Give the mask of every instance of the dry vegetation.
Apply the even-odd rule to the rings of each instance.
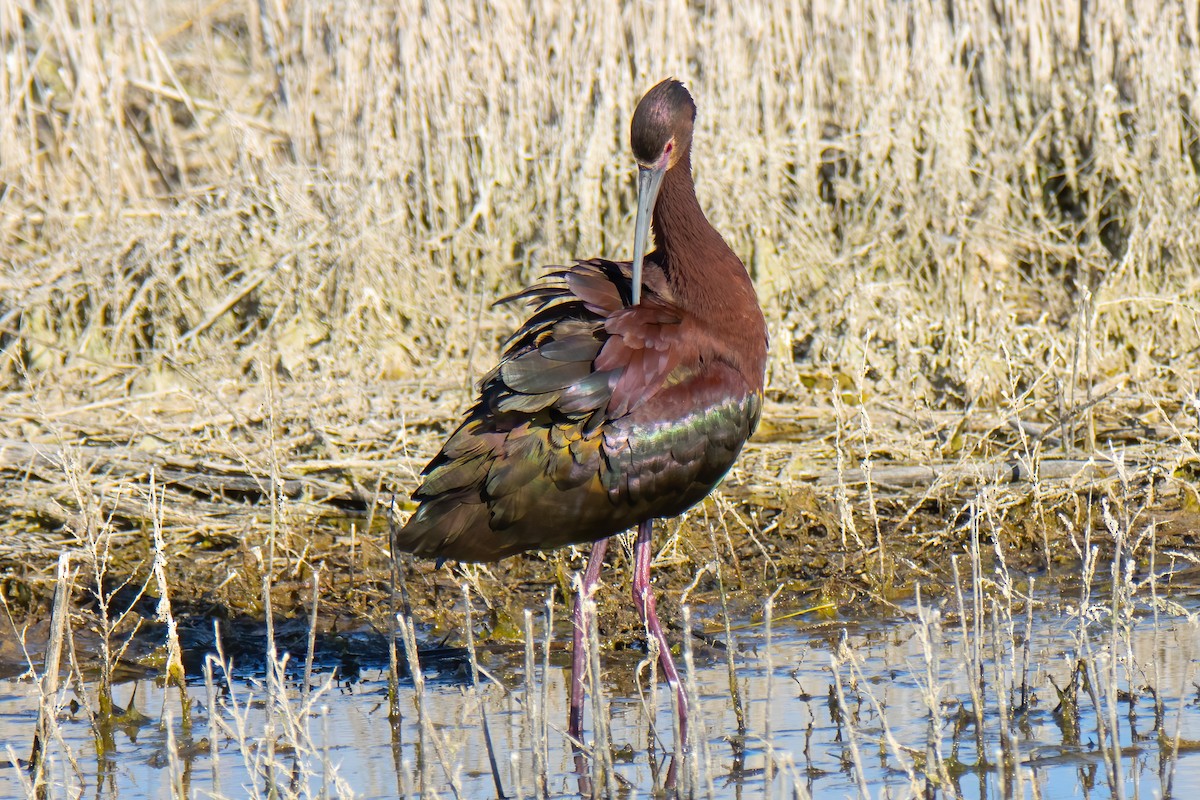
[[[686,78],[699,103],[695,166],[703,206],[753,271],[773,335],[767,420],[722,494],[664,537],[663,574],[678,589],[715,557],[735,590],[789,579],[792,591],[885,598],[915,575],[936,578],[974,520],[1029,568],[1074,570],[1081,558],[1073,536],[1096,525],[1100,496],[1113,497],[1136,533],[1153,521],[1157,546],[1190,545],[1196,510],[1200,284],[1198,196],[1200,47],[1196,5],[1167,1],[1078,3],[845,1],[786,4],[438,3],[116,2],[0,1],[0,470],[0,566],[10,603],[45,609],[58,553],[66,547],[108,559],[96,582],[149,574],[151,520],[161,518],[169,568],[190,600],[261,615],[263,571],[280,594],[276,611],[301,609],[314,563],[330,567],[328,612],[360,618],[384,595],[383,500],[406,495],[520,312],[490,302],[571,256],[629,256],[633,186],[626,140],[628,117],[641,91],[666,74]],[[507,603],[507,592],[565,583],[577,556],[570,552],[464,571],[491,604],[497,628],[527,601]],[[420,566],[415,603],[427,612],[460,579]]]
[[[1111,651],[1144,609],[1159,610],[1173,580],[1195,583],[1200,382],[1200,23],[1196,4],[1162,0],[1032,3],[1015,0],[824,0],[759,6],[687,3],[342,3],[0,0],[0,601],[15,621],[0,637],[0,666],[38,664],[44,684],[39,737],[53,738],[67,700],[50,665],[67,662],[80,697],[97,662],[103,688],[143,656],[136,631],[166,632],[168,678],[214,617],[252,619],[251,651],[263,654],[262,621],[317,612],[318,624],[267,628],[272,651],[336,650],[335,631],[383,620],[389,572],[383,524],[390,497],[405,497],[521,312],[490,301],[572,256],[629,257],[633,193],[627,119],[641,91],[667,74],[686,79],[700,104],[695,164],[702,205],[752,269],[773,335],[767,418],[723,490],[681,523],[667,522],[657,572],[677,621],[679,591],[712,601],[718,582],[746,603],[781,584],[779,609],[829,600],[841,614],[903,596],[917,578],[948,613],[974,666],[990,613],[992,659],[1014,674],[1029,668],[996,642],[1019,639],[1023,571],[1112,580],[1097,600],[1083,587],[1080,609],[1112,614]],[[419,620],[447,627],[460,621],[462,580],[476,588],[488,637],[519,641],[521,611],[565,590],[579,554],[570,551],[451,571],[413,564],[407,585]],[[300,758],[323,759],[305,733],[311,682],[294,699],[273,657],[266,681],[270,713]],[[235,741],[255,775],[275,769],[274,753],[247,734],[232,682],[209,742]],[[1136,679],[1101,660],[1082,663],[1096,712],[1110,713]],[[971,710],[997,707],[1005,760],[1021,757],[1002,729],[1014,681],[1000,676]],[[605,625],[638,639],[616,590],[600,593]],[[906,767],[916,789],[953,782],[939,750],[932,765]],[[1119,784],[1120,748],[1098,727],[1106,768]],[[19,644],[67,642],[69,654],[13,653]],[[970,574],[950,575],[951,555],[966,553]],[[425,786],[429,762],[400,776]],[[60,612],[45,629],[57,579]],[[97,718],[115,713],[101,688]],[[944,713],[930,684],[931,720]],[[942,624],[921,611],[921,631]]]

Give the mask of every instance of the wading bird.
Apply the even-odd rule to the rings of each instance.
[[[395,537],[395,549],[442,560],[495,561],[515,553],[594,542],[575,605],[569,733],[578,739],[583,717],[584,603],[597,581],[610,536],[637,525],[633,598],[644,625],[657,642],[662,670],[678,696],[681,730],[686,732],[687,700],[658,617],[650,584],[652,521],[679,515],[708,495],[730,468],[760,418],[767,348],[765,322],[747,269],[705,217],[697,201],[690,169],[695,103],[683,84],[670,78],[651,88],[638,104],[631,123],[631,146],[639,168],[633,263],[594,259],[551,271],[546,279],[506,299],[529,301],[534,313],[510,338],[499,364],[482,379],[479,399],[423,473],[424,481],[412,496],[420,506]],[[656,250],[645,254],[652,219]]]

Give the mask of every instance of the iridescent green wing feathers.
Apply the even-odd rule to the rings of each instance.
[[[628,266],[596,259],[552,272],[544,281],[504,300],[526,300],[535,307],[531,318],[509,339],[500,364],[483,378],[478,401],[424,472],[425,480],[413,495],[422,505],[396,539],[400,549],[468,560],[490,560],[525,549],[601,538],[630,524],[623,518],[638,511],[628,501],[628,481],[614,480],[611,468],[629,469],[628,463],[614,463],[605,452],[604,428],[653,396],[679,364],[681,348],[671,346],[680,321],[670,309],[667,284],[660,271],[648,272],[642,304],[627,306],[630,295]],[[613,504],[627,508],[614,516]]]

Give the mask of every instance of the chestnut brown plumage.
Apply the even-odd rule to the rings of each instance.
[[[687,703],[655,610],[649,579],[652,520],[678,515],[705,497],[728,471],[760,417],[767,347],[765,322],[746,268],[705,217],[697,201],[691,176],[691,150],[695,105],[683,84],[670,78],[653,87],[641,100],[631,122],[631,146],[639,168],[633,263],[593,259],[551,271],[546,279],[508,299],[529,301],[534,313],[511,337],[499,364],[484,377],[477,402],[424,472],[424,481],[413,495],[420,507],[395,537],[395,549],[443,559],[490,562],[521,551],[595,542],[583,580],[584,595],[597,581],[608,537],[638,525],[633,598],[651,635],[658,640],[663,671],[679,695],[681,721],[686,725]],[[576,603],[570,733],[578,737],[582,720],[582,608]],[[652,218],[657,249],[644,254]]]

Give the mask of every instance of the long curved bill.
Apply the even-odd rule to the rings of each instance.
[[[632,266],[632,305],[639,304],[641,296],[643,263],[645,255],[648,236],[656,201],[666,170],[665,163],[650,167],[639,165],[637,210],[635,223],[634,254]]]

